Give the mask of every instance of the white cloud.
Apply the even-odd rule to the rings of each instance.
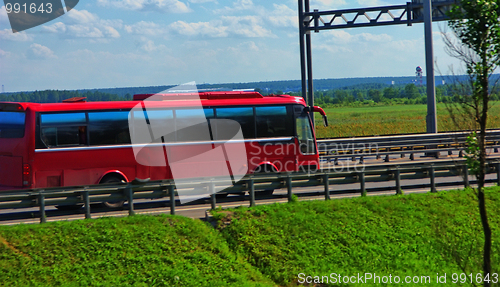
[[[0,58],[2,57],[6,57],[10,56],[10,53],[5,51],[1,49],[0,50]]]
[[[233,2],[233,3],[232,7],[226,6],[224,8],[220,9],[214,10],[214,14],[226,14],[231,13],[237,11],[252,10],[256,8],[253,3],[252,0],[240,0]]]
[[[244,16],[240,17],[232,16],[223,16],[221,18],[224,24],[228,27],[228,31],[237,35],[248,37],[275,37],[270,30],[268,30],[261,25],[262,22],[260,17],[256,16]]]
[[[140,22],[130,25],[125,25],[124,27],[125,31],[131,34],[134,34],[148,36],[156,36],[164,34],[166,31],[166,29],[158,24],[152,22],[140,21]]]
[[[189,23],[182,21],[178,21],[171,24],[169,28],[173,33],[177,33],[182,35],[191,36],[224,37],[232,36],[255,37],[276,37],[273,33],[260,25],[262,21],[260,17],[256,16],[244,16],[240,17],[232,16],[222,16],[220,20],[216,20],[208,22]]]
[[[366,33],[363,33],[356,35],[356,37],[359,41],[370,42],[388,42],[393,40],[393,39],[390,35],[386,34],[376,34]]]
[[[217,1],[215,0],[189,0],[190,3],[197,3],[195,4],[200,3],[215,2]]]
[[[345,0],[312,0],[310,3],[310,8],[312,12],[313,9],[326,10],[334,10],[339,8],[347,4]]]
[[[388,3],[383,1],[377,0],[359,0],[357,1],[361,8],[362,7],[373,7],[380,6],[391,5]],[[404,4],[403,2],[400,4]]]
[[[184,13],[191,12],[191,9],[187,5],[180,1],[176,0],[98,0],[98,4],[105,7],[110,7],[128,10],[141,11],[155,11],[169,13]]]
[[[72,9],[71,11],[66,14],[66,17],[65,22],[68,24],[78,24],[93,23],[99,20],[98,16],[89,12],[86,10],[80,10]]]
[[[244,42],[238,45],[237,48],[227,48],[238,52],[243,52],[246,50],[248,50],[254,52],[259,52],[260,50],[260,48],[252,41],[247,41],[249,42]]]
[[[220,37],[228,37],[227,29],[229,28],[223,26],[221,21],[217,20],[217,21],[208,22],[188,23],[183,21],[179,21],[172,23],[169,27],[172,32],[188,36],[197,36]]]
[[[0,11],[0,24],[9,24],[9,22],[8,15],[6,11],[5,6],[1,6]]]
[[[48,32],[53,33],[62,33],[66,32],[66,26],[65,24],[61,22],[57,22],[49,26],[43,26],[43,29]]]
[[[144,51],[149,52],[153,52],[163,50],[167,49],[166,48],[166,46],[162,44],[156,46],[152,40],[146,40],[143,46],[141,47]]]
[[[22,41],[20,42],[27,41],[31,41],[33,40],[33,36],[23,31],[22,32],[14,33],[13,33],[11,29],[3,29],[5,30],[0,30],[0,39],[4,40],[13,41]]]
[[[101,19],[96,15],[85,10],[72,9],[67,15],[68,17],[63,18],[65,22],[59,22],[49,25],[42,26],[42,29],[46,32],[57,34],[64,38],[79,38],[104,39],[120,38],[120,34],[115,28],[121,28],[123,25],[121,20],[105,20]]]
[[[239,0],[234,3],[234,5],[235,9],[240,10],[245,10],[253,8],[253,4],[252,0]]]
[[[30,47],[27,52],[27,57],[30,59],[46,59],[57,58],[54,54],[54,52],[49,48],[45,46],[35,43],[34,43],[30,45]]]
[[[298,16],[296,11],[283,4],[273,4],[274,10],[268,15],[263,17],[266,19],[274,26],[279,27],[287,27],[298,28]]]

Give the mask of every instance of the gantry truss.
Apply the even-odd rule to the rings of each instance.
[[[420,23],[424,22],[423,11],[423,3],[418,3],[418,0],[413,2],[408,2],[404,5],[398,5],[375,7],[326,11],[321,11],[315,10],[312,12],[303,12],[303,27],[305,32],[310,31],[320,32],[320,30],[339,29],[374,26],[393,25],[405,24],[410,26],[414,23]],[[432,21],[442,21],[448,19],[447,12],[452,5],[456,4],[456,1],[433,1],[432,6]]]

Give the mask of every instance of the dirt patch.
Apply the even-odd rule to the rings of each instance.
[[[31,259],[28,255],[19,250],[8,242],[6,239],[1,236],[0,237],[0,242],[7,246],[10,249],[15,253],[21,255],[26,258]]]

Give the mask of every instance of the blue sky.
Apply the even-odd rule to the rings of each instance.
[[[269,1],[251,0],[226,1],[220,0],[80,0],[79,4],[66,14],[50,22],[19,33],[12,33],[4,5],[0,10],[0,84],[4,85],[6,92],[52,89],[81,89],[138,86],[176,85],[188,82],[207,83],[248,82],[274,80],[300,80],[297,4],[296,0]],[[416,66],[422,66],[425,72],[424,33],[423,24],[416,24],[411,27],[404,25],[323,31],[312,34],[314,78],[338,78],[392,76],[414,76]],[[402,1],[356,0],[311,0],[311,9],[328,10],[400,4],[406,4]],[[434,47],[435,59],[442,73],[448,74],[450,65],[458,66],[458,62],[445,54],[439,27],[445,23],[434,23]]]

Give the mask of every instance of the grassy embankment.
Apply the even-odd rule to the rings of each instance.
[[[349,137],[360,136],[413,133],[424,133],[426,128],[425,120],[427,111],[427,105],[396,105],[392,106],[358,107],[349,107],[325,108],[328,117],[330,126],[325,128],[319,115],[315,116],[317,136],[319,138]],[[438,131],[455,131],[457,129],[451,120],[448,112],[444,104],[437,104],[438,124]],[[500,128],[500,105],[496,101],[489,112],[488,122],[490,128]]]
[[[358,273],[375,273],[380,276],[430,276],[431,283],[421,286],[471,286],[467,284],[451,284],[451,273],[462,272],[460,265],[465,266],[466,272],[475,274],[481,271],[482,231],[474,195],[469,191],[452,191],[433,194],[418,194],[399,196],[370,197],[325,201],[308,201],[243,208],[217,212],[214,217],[220,221],[217,230],[198,220],[167,216],[142,216],[50,223],[39,225],[0,226],[0,286],[7,286],[125,286],[293,286],[297,284],[298,274],[328,276],[332,273],[352,276]],[[493,271],[500,272],[500,229],[500,187],[487,191],[487,203],[493,234]],[[447,284],[436,284],[436,273],[447,276]],[[350,284],[347,286],[375,286],[371,284]]]

